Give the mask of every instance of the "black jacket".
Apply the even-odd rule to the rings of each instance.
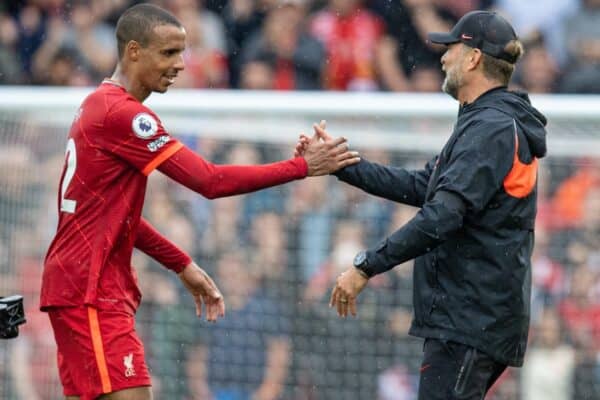
[[[470,345],[488,354],[501,363],[521,367],[526,347],[530,313],[531,269],[530,261],[533,245],[537,190],[537,159],[546,154],[545,117],[530,104],[527,95],[511,92],[502,87],[485,93],[472,103],[461,106],[453,133],[439,155],[430,161],[423,170],[413,171],[363,161],[336,173],[337,177],[374,195],[422,208],[414,218],[367,253],[367,272],[373,276],[417,256],[414,272],[414,318],[409,334],[422,337],[451,340]]]

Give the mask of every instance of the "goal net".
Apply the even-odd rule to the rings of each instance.
[[[337,274],[350,266],[354,255],[397,229],[415,213],[415,209],[370,196],[331,177],[312,178],[247,195],[209,201],[155,173],[151,175],[143,214],[166,236],[190,253],[215,279],[226,297],[227,317],[213,325],[194,318],[193,302],[174,275],[137,252],[133,260],[144,296],[136,320],[143,341],[157,399],[245,399],[270,394],[279,399],[415,399],[423,341],[407,336],[412,310],[412,266],[410,262],[372,280],[359,299],[359,318],[341,319],[326,305]],[[526,368],[507,371],[490,399],[528,398],[537,388],[544,371],[569,383],[570,390],[600,390],[594,375],[596,359],[585,356],[600,350],[599,320],[585,319],[600,307],[600,204],[600,97],[540,96],[532,101],[549,119],[549,156],[541,162],[537,243],[533,265],[532,339]],[[347,137],[350,145],[371,161],[417,169],[444,146],[457,114],[457,105],[447,95],[395,94],[275,93],[175,90],[165,95],[152,95],[148,103],[177,138],[212,162],[239,164],[265,163],[291,157],[299,132],[311,134],[311,126],[324,118],[332,135]],[[28,321],[17,340],[0,342],[0,399],[55,399],[61,397],[53,335],[46,316],[37,310],[43,257],[55,230],[58,182],[63,163],[67,131],[78,106],[90,89],[3,87],[0,94],[0,295],[23,293]],[[562,359],[554,365],[543,362],[553,356]]]

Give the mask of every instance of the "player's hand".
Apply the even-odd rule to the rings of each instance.
[[[206,309],[206,320],[210,322],[215,322],[219,317],[223,317],[225,313],[225,306],[223,296],[210,276],[193,261],[182,272],[178,274],[185,287],[193,296],[196,306],[196,315],[201,318],[203,311],[203,304]]]
[[[368,278],[361,274],[359,270],[354,267],[351,267],[340,275],[337,279],[336,284],[333,289],[329,303],[330,307],[336,307],[338,315],[342,317],[346,317],[349,311],[353,316],[357,316],[356,300],[357,296],[364,288],[368,282]]]
[[[296,147],[296,151],[304,157],[308,165],[308,176],[316,176],[329,174],[347,166],[358,163],[360,159],[357,151],[349,151],[346,143],[347,139],[343,137],[333,138],[324,130],[325,122],[323,121],[318,125],[314,124],[315,134],[303,145],[303,135],[301,135],[299,144]]]
[[[299,136],[299,139],[295,147],[294,156],[294,157],[303,156],[309,143],[311,138],[302,132]],[[319,125],[322,129],[323,130],[325,130],[326,126],[326,121],[322,119]]]

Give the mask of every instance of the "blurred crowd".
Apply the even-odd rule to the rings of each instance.
[[[600,93],[600,0],[545,0],[542,4],[517,0],[152,0],[157,4],[169,9],[181,20],[188,34],[187,50],[184,55],[187,68],[177,81],[178,87],[288,90],[395,91],[439,91],[442,78],[439,61],[444,48],[427,42],[427,32],[448,30],[464,13],[474,9],[496,9],[512,22],[526,46],[526,54],[518,69],[515,84],[533,93]],[[0,84],[66,85],[70,86],[95,85],[103,78],[111,75],[116,61],[116,46],[113,30],[120,13],[138,0],[5,0],[0,3]]]
[[[372,197],[331,177],[311,178],[252,194],[216,200],[206,200],[157,173],[151,176],[143,214],[164,234],[192,255],[215,279],[222,290],[228,307],[226,318],[212,326],[195,318],[192,302],[175,275],[137,252],[133,261],[144,297],[136,318],[154,381],[156,399],[268,400],[364,400],[415,400],[423,341],[407,336],[412,310],[412,266],[410,262],[372,280],[359,300],[359,318],[341,319],[326,305],[336,276],[350,265],[354,254],[392,232],[415,214],[415,209]],[[523,369],[508,369],[488,399],[493,400],[595,400],[600,398],[600,159],[551,158],[542,162],[536,245],[533,260],[533,287],[531,337],[526,363]],[[11,400],[54,399],[60,397],[54,343],[47,317],[37,310],[42,260],[56,222],[56,189],[62,162],[64,131],[20,124],[1,149],[2,170],[11,172],[0,176],[0,290],[25,294],[28,319],[18,340],[0,344],[0,398]],[[269,162],[289,157],[293,146],[226,141],[197,132],[176,136],[208,159],[218,163],[248,164]],[[381,149],[359,149],[365,158],[382,163],[412,167],[422,166],[428,157]]]

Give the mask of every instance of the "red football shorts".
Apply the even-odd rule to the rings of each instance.
[[[136,334],[134,316],[120,311],[99,310],[86,306],[80,307],[62,307],[49,310],[49,315],[58,349],[58,369],[65,396],[79,396],[81,400],[92,400],[101,395],[133,387],[150,386],[151,382],[145,361],[143,344]]]

